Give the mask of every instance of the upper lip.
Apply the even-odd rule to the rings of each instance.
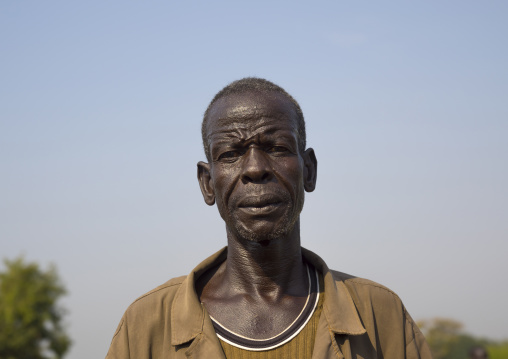
[[[254,195],[246,197],[239,202],[239,207],[262,207],[273,204],[279,203],[282,201],[279,196],[272,194],[262,194],[260,195]]]

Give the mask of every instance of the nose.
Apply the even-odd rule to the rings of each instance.
[[[252,183],[265,183],[269,181],[273,178],[273,174],[272,169],[264,151],[255,147],[251,147],[245,155],[244,160],[242,171],[242,181],[245,183],[251,182]]]

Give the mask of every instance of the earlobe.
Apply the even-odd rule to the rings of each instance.
[[[304,164],[304,187],[305,191],[310,192],[314,191],[316,186],[317,176],[317,159],[314,151],[312,148],[308,148],[303,154]]]
[[[210,172],[210,164],[200,161],[197,165],[197,174],[198,180],[200,187],[205,203],[211,206],[215,204],[215,196],[214,192],[213,183]]]

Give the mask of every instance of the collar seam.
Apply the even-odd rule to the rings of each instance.
[[[174,330],[172,333],[171,344],[175,346],[184,344],[196,338],[203,330],[203,324],[204,320],[203,316],[204,314],[202,309],[201,316],[201,321],[200,328],[196,331],[190,332],[193,334],[183,336],[182,338],[177,338],[178,331]],[[176,329],[177,325],[175,325],[176,317],[173,312],[176,302],[177,304],[180,300],[182,289],[181,285],[176,294],[172,305],[171,312],[172,313],[171,318],[171,326]],[[188,281],[188,276],[184,279]],[[202,303],[201,306],[203,308]]]

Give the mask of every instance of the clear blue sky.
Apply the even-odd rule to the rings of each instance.
[[[508,272],[508,45],[507,1],[352,2],[348,1],[284,2],[56,1],[6,1],[0,2],[0,258],[24,254],[28,260],[56,264],[71,294],[63,301],[69,310],[68,323],[74,343],[69,359],[104,357],[123,311],[138,296],[174,276],[186,274],[201,260],[226,244],[223,225],[216,209],[204,204],[196,180],[196,162],[203,159],[199,130],[202,114],[214,94],[230,81],[246,76],[266,77],[284,87],[301,103],[307,122],[308,144],[315,149],[319,162],[317,191],[307,196],[302,219],[302,244],[320,255],[335,269],[378,281],[397,291],[414,318],[450,317],[463,322],[470,333],[496,338],[508,338],[508,288],[505,278]]]

